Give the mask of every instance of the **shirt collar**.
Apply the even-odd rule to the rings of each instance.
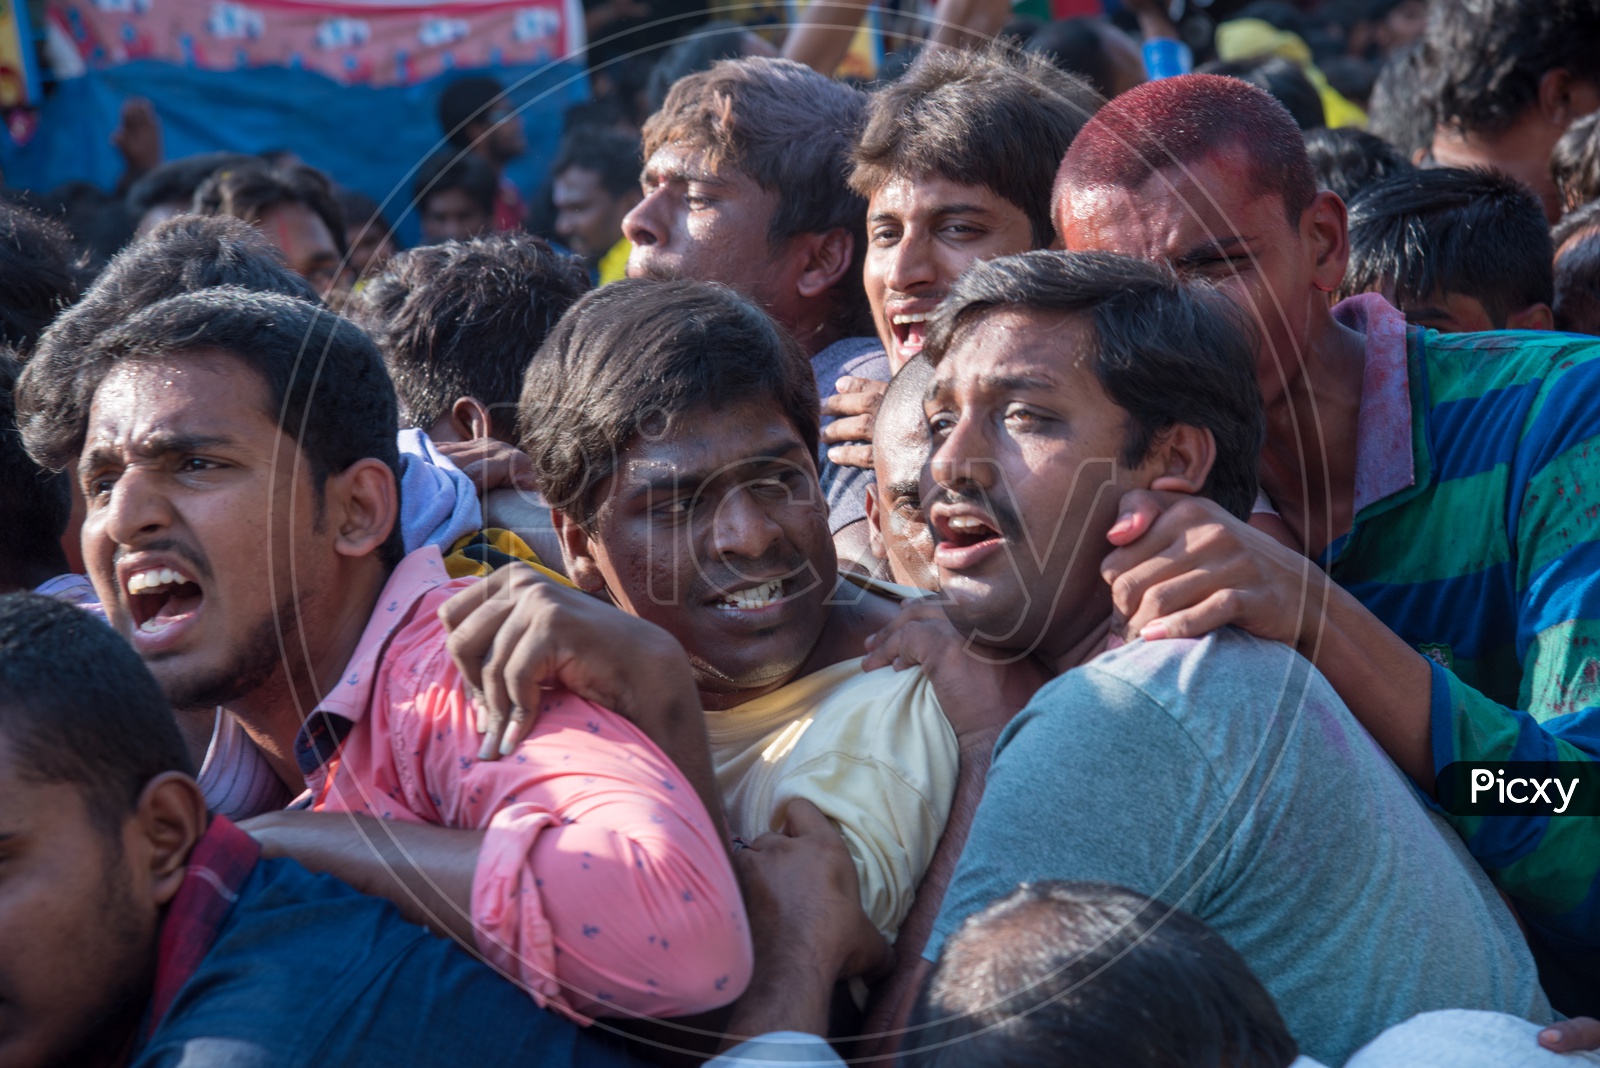
[[[1336,321],[1366,337],[1362,392],[1358,416],[1353,514],[1358,515],[1367,507],[1416,484],[1416,471],[1413,450],[1413,423],[1406,341],[1407,324],[1402,314],[1376,293],[1364,293],[1345,300],[1331,310]]]
[[[295,742],[295,758],[303,774],[309,776],[335,752],[353,724],[362,720],[370,702],[373,683],[383,656],[394,633],[412,618],[415,607],[424,595],[450,581],[438,548],[429,544],[409,554],[396,567],[382,591],[355,650],[336,686],[323,698],[300,731]]]
[[[163,920],[159,936],[155,982],[141,1046],[155,1033],[182,987],[194,975],[215,941],[216,935],[260,857],[260,848],[256,841],[224,817],[215,816],[189,856],[182,883]]]

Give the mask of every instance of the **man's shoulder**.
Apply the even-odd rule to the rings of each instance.
[[[875,337],[849,337],[832,343],[811,357],[812,368],[817,381],[819,394],[825,397],[835,392],[834,385],[836,379],[845,375],[887,381],[891,376],[888,360],[881,341]]]
[[[1097,681],[1110,679],[1171,712],[1190,706],[1202,690],[1214,697],[1221,692],[1247,693],[1258,691],[1265,672],[1277,672],[1281,677],[1304,658],[1283,643],[1261,639],[1235,627],[1225,627],[1199,638],[1128,642],[1062,675],[1041,689],[1036,699],[1044,702],[1082,692],[1080,686],[1094,687]]]
[[[842,754],[865,763],[923,763],[956,752],[956,740],[928,677],[916,666],[897,672],[891,666],[863,672],[859,657],[814,672],[785,687],[795,720],[806,724],[789,754],[794,764]]]
[[[1511,330],[1450,334],[1419,330],[1411,331],[1411,343],[1425,369],[1429,407],[1502,396],[1506,390],[1527,391],[1566,381],[1583,380],[1600,373],[1600,338],[1583,335],[1536,331]]]

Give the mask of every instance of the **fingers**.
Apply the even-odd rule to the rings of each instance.
[[[1220,589],[1212,593],[1194,606],[1162,617],[1142,626],[1137,633],[1148,642],[1172,638],[1190,638],[1204,636],[1222,627],[1242,621],[1245,609],[1246,598],[1238,589]]]
[[[1544,1048],[1559,1053],[1596,1050],[1600,1048],[1600,1020],[1586,1017],[1554,1022],[1538,1034],[1538,1044]]]
[[[1124,546],[1137,540],[1149,531],[1164,510],[1164,506],[1155,493],[1147,490],[1133,490],[1124,494],[1119,505],[1118,518],[1108,530],[1107,538],[1113,545]]]
[[[821,410],[824,417],[842,417],[870,415],[875,413],[881,405],[883,394],[880,392],[841,391],[824,399]],[[847,378],[841,379],[841,383],[868,381],[859,379]]]
[[[503,745],[514,708],[517,704],[516,694],[507,675],[506,662],[523,631],[514,613],[507,625],[500,629],[491,643],[488,654],[482,665],[481,696],[486,708],[486,732],[479,756],[485,760],[494,760],[504,752]]]
[[[821,440],[826,444],[869,443],[872,439],[875,426],[875,415],[861,415],[837,419],[821,428]]]
[[[874,456],[871,444],[860,444],[858,445],[835,445],[828,450],[828,459],[838,466],[870,469],[874,468]]]
[[[804,837],[812,835],[826,835],[839,838],[839,833],[827,816],[812,802],[803,798],[797,798],[788,804],[784,829],[784,834],[790,837]]]

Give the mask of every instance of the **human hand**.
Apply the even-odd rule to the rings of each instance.
[[[955,629],[935,597],[906,601],[890,624],[867,638],[863,671],[892,666],[897,672],[919,665],[933,684],[940,705],[962,745],[974,740],[985,747],[1050,677],[1034,660],[969,641]]]
[[[126,170],[136,176],[150,171],[162,162],[162,134],[159,121],[149,100],[141,97],[129,97],[122,102],[118,125],[111,135],[112,142],[124,159]]]
[[[1539,1032],[1537,1040],[1541,1047],[1559,1053],[1600,1050],[1600,1021],[1586,1016],[1553,1023]]]
[[[888,385],[882,381],[845,375],[836,382],[837,392],[822,401],[822,416],[834,420],[821,428],[821,440],[829,447],[827,455],[833,463],[843,466],[869,468],[873,467],[872,438],[876,417]]]
[[[434,443],[439,451],[454,463],[477,486],[480,493],[486,493],[495,489],[512,488],[532,492],[538,492],[538,482],[529,458],[521,450],[492,436],[465,441]]]
[[[765,833],[732,855],[741,882],[759,959],[764,965],[830,985],[840,979],[878,975],[893,966],[893,950],[862,909],[857,871],[842,836],[830,820],[810,800],[798,799],[789,802],[783,831]]]
[[[512,753],[531,730],[542,690],[560,687],[625,717],[659,743],[659,731],[669,713],[684,709],[699,717],[698,696],[685,652],[667,632],[582,592],[560,584],[527,567],[511,565],[499,569],[455,595],[440,608],[439,617],[449,633],[447,648],[463,675],[478,695],[479,729],[485,736],[479,759],[490,760]]]
[[[1257,636],[1302,648],[1314,638],[1329,590],[1327,577],[1312,561],[1227,513],[1211,500],[1174,492],[1134,489],[1121,498],[1119,517],[1107,534],[1115,549],[1102,560],[1101,573],[1112,589],[1114,611],[1125,638],[1198,637],[1230,624]]]

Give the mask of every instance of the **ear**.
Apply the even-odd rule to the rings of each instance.
[[[869,549],[874,559],[887,560],[887,552],[880,525],[879,506],[876,483],[868,483],[865,492],[865,509]]]
[[[550,509],[550,521],[561,546],[566,573],[573,583],[586,593],[597,596],[606,596],[606,582],[595,555],[594,541],[576,520],[557,509]]]
[[[809,300],[825,293],[841,280],[850,268],[854,250],[854,235],[843,227],[817,234],[805,234],[798,237],[806,256],[803,268],[796,284],[798,293]]]
[[[454,401],[448,417],[451,427],[461,441],[472,441],[492,436],[492,423],[488,407],[476,398],[469,396],[464,396]]]
[[[1148,488],[1197,495],[1203,491],[1216,459],[1216,445],[1211,430],[1178,423],[1161,434],[1153,444],[1144,465],[1152,478]]]
[[[1541,114],[1550,124],[1564,129],[1577,115],[1572,95],[1577,87],[1571,72],[1564,68],[1556,68],[1547,71],[1540,77],[1538,85],[1538,106]]]
[[[1314,253],[1313,283],[1319,291],[1330,292],[1337,290],[1344,278],[1349,257],[1348,225],[1346,207],[1337,194],[1325,190],[1318,193],[1302,215],[1301,223],[1302,233]]]
[[[1547,304],[1540,302],[1508,314],[1506,324],[1507,329],[1550,331],[1554,329],[1553,312]]]
[[[189,856],[206,829],[208,818],[205,800],[194,780],[179,772],[167,772],[146,783],[137,802],[131,830],[139,842],[141,856],[148,864],[149,888],[154,906],[165,906],[175,897],[186,873]]]
[[[373,554],[386,541],[398,519],[398,495],[395,475],[388,465],[374,457],[353,462],[346,470],[328,478],[325,490],[326,513],[324,520],[335,524],[335,549],[341,556],[357,558]]]

